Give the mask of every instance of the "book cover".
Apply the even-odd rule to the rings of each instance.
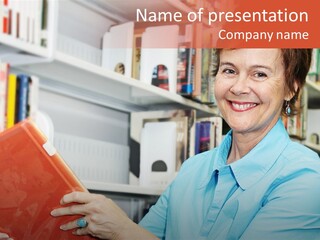
[[[67,193],[74,191],[87,191],[46,138],[30,120],[25,120],[0,134],[0,199],[0,232],[6,232],[11,238],[20,240],[41,239],[51,240],[80,239],[92,239],[86,236],[81,237],[73,235],[71,231],[60,231],[59,226],[81,216],[68,216],[55,218],[50,215],[50,212],[57,207],[61,207],[59,203],[62,196]]]

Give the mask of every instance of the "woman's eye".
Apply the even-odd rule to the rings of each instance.
[[[254,74],[254,77],[257,78],[261,79],[262,78],[266,78],[267,76],[268,75],[262,72],[258,72]]]
[[[228,74],[235,74],[235,71],[232,69],[225,69],[221,72],[223,73]]]

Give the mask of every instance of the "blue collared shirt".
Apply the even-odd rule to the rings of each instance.
[[[303,240],[320,239],[320,161],[318,155],[300,144],[291,141],[280,119],[267,135],[245,156],[231,164],[226,163],[232,140],[232,132],[228,133],[219,147],[191,158],[185,162],[176,178],[142,220],[139,224],[161,239],[174,240],[200,239],[225,240],[279,240]]]

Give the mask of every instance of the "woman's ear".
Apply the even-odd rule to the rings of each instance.
[[[298,88],[298,85],[296,81],[294,81],[294,91],[292,91],[288,90],[288,92],[285,97],[286,102],[287,101],[290,101],[296,94],[298,90],[299,86]]]

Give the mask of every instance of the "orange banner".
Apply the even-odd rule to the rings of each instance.
[[[220,48],[233,47],[254,47],[303,48],[320,48],[320,33],[318,26],[320,22],[318,18],[320,7],[320,0],[306,0],[302,1],[294,0],[226,0],[205,1],[187,0],[182,1],[178,0],[161,0],[167,4],[165,8],[157,8],[150,5],[136,9],[136,22],[137,26],[143,26],[144,29],[161,25],[180,25],[180,37],[182,31],[184,35],[192,34],[192,46],[197,48],[216,47]],[[168,47],[168,41],[164,41],[168,36],[162,34],[158,36],[150,47]],[[187,30],[187,26],[191,26],[192,31]],[[155,0],[154,0],[154,4],[160,4]],[[163,42],[167,43],[163,46]]]

